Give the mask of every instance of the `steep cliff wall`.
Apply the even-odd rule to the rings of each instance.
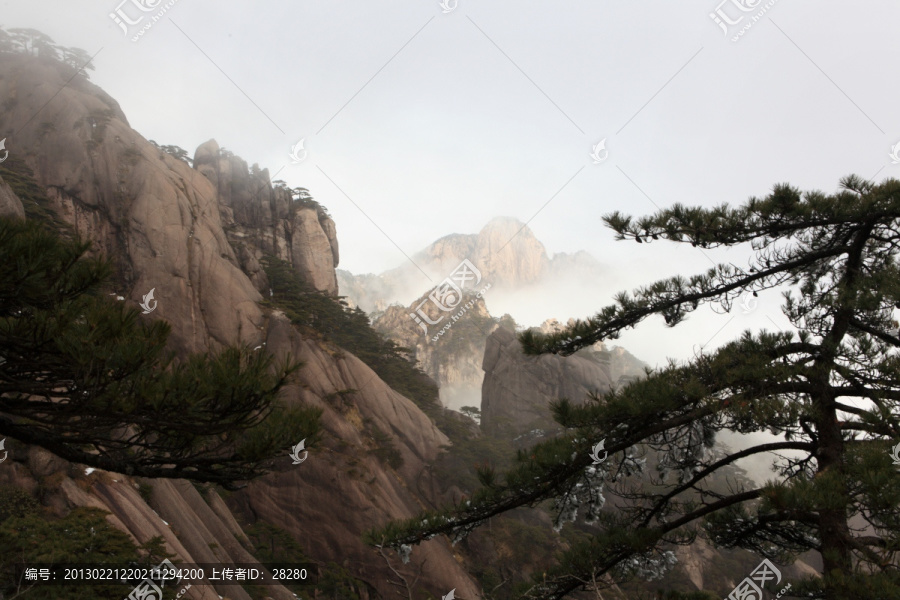
[[[608,363],[583,356],[562,357],[557,355],[525,356],[513,332],[501,328],[493,332],[487,341],[483,364],[485,374],[482,395],[482,427],[487,434],[517,438],[540,429],[542,435],[555,431],[559,428],[552,418],[548,403],[559,398],[566,398],[576,403],[582,403],[590,392],[604,393],[613,387]]]
[[[427,468],[447,439],[411,401],[393,391],[358,359],[327,344],[302,337],[283,315],[260,307],[264,275],[257,266],[263,252],[286,258],[320,290],[336,291],[333,268],[338,258],[334,224],[325,214],[307,204],[293,209],[284,193],[264,187],[257,193],[250,190],[267,175],[246,176],[243,161],[220,156],[212,142],[197,150],[197,169],[161,150],[132,129],[115,101],[80,75],[69,81],[58,63],[19,55],[0,54],[0,100],[8,109],[0,117],[0,130],[10,137],[6,146],[34,172],[34,179],[50,198],[48,209],[61,217],[81,236],[94,241],[94,251],[114,259],[118,292],[134,306],[153,288],[159,305],[146,319],[164,319],[172,323],[171,347],[182,355],[238,343],[262,346],[279,357],[289,351],[305,363],[300,382],[285,391],[285,400],[322,406],[325,437],[302,465],[292,466],[286,455],[283,468],[228,499],[231,507],[289,530],[315,560],[341,563],[380,597],[394,596],[390,571],[381,557],[359,540],[363,530],[389,518],[405,517],[437,501]],[[189,563],[246,559],[243,532],[230,508],[213,492],[206,500],[189,484],[179,481],[154,481],[150,501],[136,491],[141,482],[116,474],[90,473],[33,449],[18,452],[0,468],[0,482],[24,487],[49,486],[46,502],[62,513],[75,506],[95,505],[111,512],[110,521],[140,542],[162,534],[170,550]],[[417,549],[411,566],[428,559],[419,585],[435,595],[456,587],[461,597],[477,598],[478,587],[459,565],[446,541],[435,539]],[[371,454],[371,440],[364,430],[372,423],[388,434],[404,461],[394,470]],[[187,597],[215,600],[219,595],[242,600],[250,597],[239,588],[194,586]],[[293,597],[284,588],[274,587],[268,593],[279,600]],[[358,390],[349,396],[338,392]]]
[[[427,294],[412,303],[409,307],[391,306],[373,321],[373,327],[382,334],[414,352],[419,367],[440,385],[440,400],[444,406],[456,410],[464,406],[480,406],[483,374],[481,363],[487,337],[498,326],[498,322],[489,314],[483,298],[478,298],[476,294],[466,293],[459,306],[473,305],[460,317],[453,321],[459,310],[443,313],[427,300]],[[421,304],[431,321],[440,321],[435,325],[429,325],[427,333],[411,316]],[[449,322],[451,327],[444,329]]]
[[[239,255],[242,267],[253,276],[259,273],[258,261],[262,253],[270,254],[288,262],[315,288],[333,295],[337,295],[338,287],[335,269],[340,261],[335,223],[324,209],[316,203],[295,198],[295,194],[285,186],[272,186],[267,169],[260,170],[257,164],[250,169],[245,161],[229,152],[221,149],[215,140],[210,140],[197,147],[192,166],[210,180],[216,190],[224,227],[230,238],[242,251]],[[263,274],[255,282],[262,293],[266,292]]]

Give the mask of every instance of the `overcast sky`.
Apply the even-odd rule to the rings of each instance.
[[[551,253],[586,250],[612,269],[603,293],[570,291],[557,303],[497,298],[491,312],[508,312],[530,325],[549,317],[587,316],[609,302],[613,293],[677,273],[694,273],[725,257],[741,262],[746,253],[718,253],[661,243],[616,242],[599,218],[614,209],[642,215],[677,202],[707,206],[765,195],[775,183],[789,182],[804,189],[836,190],[839,178],[852,173],[879,179],[900,174],[888,154],[900,138],[900,113],[897,109],[900,5],[892,1],[687,0],[530,2],[454,0],[373,2],[312,0],[271,2],[178,0],[134,43],[131,38],[171,1],[142,0],[154,10],[141,12],[138,0],[46,1],[1,1],[3,26],[39,28],[60,44],[96,53],[91,78],[119,101],[132,126],[147,138],[189,150],[210,138],[292,186],[305,186],[335,217],[341,248],[341,267],[356,273],[379,272],[397,266],[433,240],[450,233],[476,233],[492,216],[512,216],[526,222]],[[703,311],[672,331],[653,322],[618,341],[653,365],[669,356],[685,358],[714,336],[713,346],[733,338],[745,327],[787,327],[776,292],[761,295],[756,312],[722,317]],[[116,11],[132,20],[143,19],[126,34],[110,15]],[[290,150],[302,138],[307,155],[300,164],[291,164]],[[589,153],[603,139],[609,156],[597,165]],[[742,38],[731,39],[751,21]]]

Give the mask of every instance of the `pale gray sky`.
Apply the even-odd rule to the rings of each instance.
[[[564,3],[448,0],[446,14],[437,0],[379,2],[307,0],[299,1],[178,0],[136,43],[129,40],[149,16],[126,36],[109,15],[117,8],[133,19],[158,12],[141,13],[130,0],[0,2],[3,26],[39,28],[59,43],[97,53],[91,78],[119,101],[132,126],[147,138],[193,150],[209,137],[293,186],[306,186],[335,216],[341,248],[341,267],[357,273],[391,269],[443,234],[476,232],[494,215],[514,216],[526,222],[551,253],[586,250],[611,267],[612,277],[599,288],[558,292],[553,300],[487,298],[492,313],[509,311],[530,326],[550,317],[587,316],[608,303],[614,292],[674,274],[708,269],[710,260],[696,248],[616,242],[599,217],[617,208],[638,215],[678,202],[708,206],[766,194],[776,182],[832,192],[843,175],[900,176],[888,155],[900,138],[900,114],[897,110],[900,4],[889,0],[860,2],[765,0],[650,0],[638,3],[573,0]],[[785,326],[777,293],[767,293],[752,314],[733,313],[733,321],[702,311],[673,331],[651,322],[617,342],[654,365],[671,356],[684,358],[715,334],[713,346],[735,337],[744,327]],[[727,19],[744,18],[726,36],[710,16],[718,8]],[[309,155],[301,164],[291,164],[290,148],[302,137]],[[591,147],[605,137],[609,156],[598,165],[590,158]],[[729,38],[762,10],[763,14],[737,43]]]

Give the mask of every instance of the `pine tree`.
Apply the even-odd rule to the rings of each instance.
[[[721,547],[747,549],[783,565],[809,549],[822,553],[823,573],[792,585],[792,597],[900,599],[900,476],[892,464],[890,450],[900,436],[900,339],[892,312],[900,306],[900,180],[887,180],[877,186],[852,175],[831,195],[779,185],[765,199],[753,198],[739,207],[689,208],[679,205],[637,220],[616,212],[603,218],[619,240],[641,240],[642,249],[655,250],[654,240],[664,240],[710,248],[750,243],[754,253],[747,268],[724,264],[692,277],[675,276],[617,296],[613,305],[555,335],[519,334],[524,353],[569,355],[596,342],[609,339],[657,314],[672,328],[705,303],[728,311],[739,296],[785,286],[783,311],[798,332],[748,332],[717,350],[648,373],[647,378],[579,404],[559,399],[551,408],[566,432],[519,455],[517,464],[502,477],[487,468],[480,475],[484,486],[468,502],[374,530],[368,539],[408,545],[445,533],[459,540],[491,517],[519,507],[554,501],[560,520],[575,520],[580,512],[597,526],[597,534],[560,554],[557,567],[531,587],[529,597],[556,598],[593,586],[661,574],[672,563],[668,548],[704,537]],[[712,483],[743,457],[769,455],[777,476],[761,485],[734,477],[725,489]],[[738,452],[715,445],[716,434],[724,429],[744,433],[768,431],[779,436],[778,441],[757,444]],[[593,465],[592,446],[604,439],[608,460]],[[649,453],[658,465],[655,473],[642,471]],[[616,509],[603,508],[607,496],[616,498]]]
[[[318,430],[319,410],[304,406],[287,409],[277,396],[301,365],[288,357],[277,365],[269,354],[233,346],[215,354],[194,355],[180,362],[164,348],[171,328],[163,321],[143,322],[138,311],[113,300],[99,291],[111,270],[107,261],[85,257],[90,244],[63,239],[32,221],[23,223],[0,218],[0,436],[43,447],[66,460],[109,471],[148,477],[185,478],[200,482],[214,482],[232,490],[267,471],[272,459],[305,437],[311,443]]]

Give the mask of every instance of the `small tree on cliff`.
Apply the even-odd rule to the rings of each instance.
[[[164,348],[171,327],[163,321],[142,323],[138,311],[108,298],[97,290],[110,271],[108,263],[84,257],[88,243],[64,241],[35,224],[0,219],[0,436],[43,447],[64,459],[93,467],[137,476],[178,478],[217,483],[231,489],[265,472],[270,460],[304,438],[312,439],[317,432],[320,410],[305,407],[285,409],[276,397],[300,365],[288,359],[275,366],[269,354],[231,347],[216,355],[196,355],[178,363]]]
[[[527,354],[556,353],[568,355],[599,340],[617,338],[622,331],[657,313],[672,327],[706,302],[728,310],[739,295],[785,285],[783,311],[798,333],[747,333],[715,352],[650,373],[647,378],[578,406],[562,399],[553,405],[555,417],[568,431],[519,455],[518,464],[502,478],[486,469],[480,474],[484,487],[465,504],[386,527],[371,537],[408,545],[441,533],[462,537],[493,516],[520,506],[555,500],[561,520],[575,520],[580,509],[599,527],[599,534],[574,545],[559,557],[558,566],[532,587],[528,596],[557,598],[574,591],[662,571],[671,557],[666,545],[690,543],[700,534],[720,546],[745,548],[783,564],[807,550],[821,552],[824,573],[792,587],[791,594],[832,599],[900,598],[900,475],[892,465],[890,450],[900,437],[900,340],[892,311],[900,306],[900,181],[890,179],[877,186],[850,176],[837,194],[805,193],[781,184],[765,199],[750,199],[743,207],[689,208],[678,205],[637,221],[616,212],[603,218],[620,240],[631,239],[641,243],[662,239],[708,248],[751,243],[755,253],[747,269],[725,264],[690,278],[676,276],[616,297],[616,303],[556,335],[522,334],[519,338]],[[742,458],[763,453],[772,456],[776,478],[758,486],[735,480],[729,490],[715,489],[710,480]],[[782,439],[733,452],[714,448],[716,433],[723,430],[776,433]],[[643,474],[637,447],[656,454],[660,465],[656,474]],[[592,465],[591,446],[604,439],[608,460]],[[616,510],[603,510],[604,494],[617,496]],[[792,451],[790,458],[771,453]]]

